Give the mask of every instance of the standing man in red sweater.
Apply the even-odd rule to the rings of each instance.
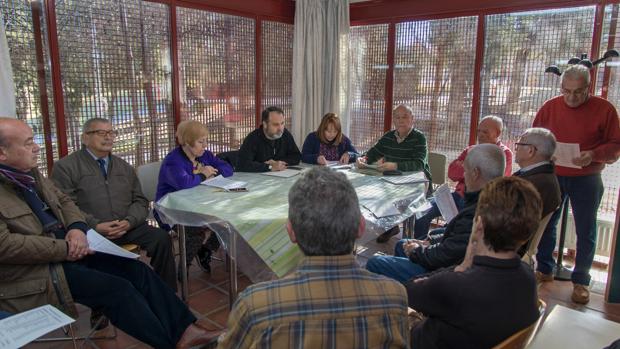
[[[589,94],[590,80],[589,69],[581,65],[575,65],[568,68],[561,76],[561,96],[550,99],[539,110],[533,123],[533,127],[543,127],[549,129],[556,137],[558,142],[579,144],[580,155],[572,160],[573,164],[582,168],[556,166],[556,172],[561,189],[563,199],[568,195],[575,220],[577,239],[575,266],[571,278],[574,285],[572,296],[574,302],[584,304],[589,301],[589,285],[591,277],[589,273],[595,252],[597,213],[604,189],[600,174],[606,163],[610,164],[616,161],[620,155],[620,129],[617,111],[611,103],[604,99]],[[553,252],[556,240],[556,226],[562,209],[558,209],[554,214],[540,242],[537,257],[537,279],[542,282],[553,280],[552,270],[554,265]]]

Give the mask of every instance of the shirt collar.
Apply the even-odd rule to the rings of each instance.
[[[407,138],[414,128],[413,126],[412,126],[404,137],[400,137],[397,130],[394,130],[394,134],[398,143],[400,143],[404,141]]]
[[[551,163],[548,161],[542,161],[522,168],[520,169],[521,173],[529,171],[533,169]]]
[[[352,254],[345,254],[347,255],[329,256],[305,256],[298,268],[298,272],[309,272],[318,271],[322,272],[331,271],[341,271],[345,269],[358,269],[360,268],[355,258]]]

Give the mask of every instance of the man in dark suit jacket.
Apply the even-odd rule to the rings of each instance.
[[[553,134],[548,130],[544,128],[530,128],[525,131],[515,145],[515,160],[521,169],[513,174],[529,181],[535,186],[542,198],[543,204],[542,217],[556,210],[561,202],[559,184],[554,170],[554,166],[551,160],[556,147],[556,140]]]

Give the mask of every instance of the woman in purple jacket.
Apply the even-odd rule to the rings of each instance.
[[[355,162],[358,155],[357,151],[349,139],[342,132],[340,120],[335,113],[327,113],[322,119],[317,131],[309,133],[304,142],[302,149],[302,162],[310,164],[328,165],[328,161],[337,161],[344,164]]]
[[[197,186],[206,179],[221,175],[227,178],[233,174],[233,167],[228,163],[218,158],[206,149],[208,131],[205,125],[197,121],[191,120],[185,120],[179,124],[176,134],[177,141],[179,145],[168,154],[163,161],[160,169],[156,197],[156,202],[168,193]],[[210,271],[209,263],[211,259],[211,255],[219,246],[216,234],[205,227],[186,227],[186,251],[188,264],[197,256],[199,266],[206,272]],[[170,228],[157,219],[161,227],[166,229]],[[207,232],[211,233],[209,239],[203,244]],[[179,265],[179,276],[181,274]]]

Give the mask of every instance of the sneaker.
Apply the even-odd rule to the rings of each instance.
[[[538,284],[545,282],[551,282],[555,279],[554,278],[553,274],[549,274],[543,273],[539,271],[536,271],[535,274],[536,280]]]
[[[400,229],[398,225],[395,226],[389,230],[378,236],[376,240],[377,243],[384,243],[388,241],[392,236],[397,235],[400,231]]]
[[[571,298],[573,302],[580,304],[587,304],[589,301],[589,297],[590,293],[588,288],[586,285],[576,284],[572,284],[574,285],[573,292]]]
[[[92,309],[91,312],[90,319],[90,323],[91,329],[98,331],[103,329],[107,327],[109,324],[109,319],[105,316],[101,310],[96,310]]]
[[[204,272],[209,273],[211,272],[210,264],[211,260],[212,251],[204,244],[197,253],[196,258],[198,265]]]

